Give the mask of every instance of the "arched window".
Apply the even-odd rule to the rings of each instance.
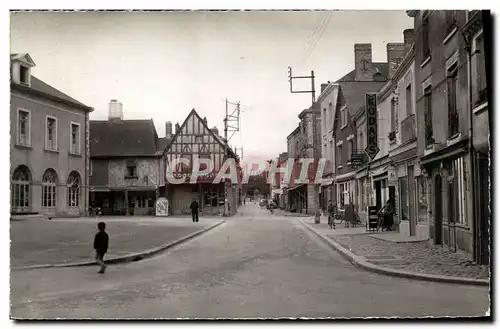
[[[71,207],[79,207],[80,193],[80,186],[81,182],[79,173],[75,171],[72,171],[69,176],[67,181],[68,193],[68,206]]]
[[[11,182],[11,208],[21,211],[27,211],[30,204],[30,195],[31,175],[29,170],[25,165],[21,165],[16,168],[13,174]]]
[[[57,176],[56,172],[52,169],[47,169],[44,174],[42,180],[42,207],[50,208],[54,208],[56,205],[56,196]]]

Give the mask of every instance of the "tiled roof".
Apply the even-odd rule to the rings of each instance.
[[[378,72],[379,73],[388,80],[389,67],[388,63],[382,62],[374,62],[376,63],[372,63],[375,69],[375,70],[374,74]],[[355,70],[353,70],[347,74],[338,80],[337,79],[336,83],[343,82],[352,82],[356,81],[355,78]]]
[[[52,96],[83,106],[87,106],[86,105],[65,94],[32,75],[31,76],[31,88],[33,89]]]
[[[57,101],[61,101],[66,104],[73,105],[88,111],[93,111],[92,108],[80,102],[57,89],[44,82],[33,75],[31,75],[31,86],[20,85],[22,84],[11,83],[11,86],[19,90],[27,92],[33,92],[38,95],[44,97]],[[32,61],[28,54],[15,54],[10,54],[10,60],[17,59],[28,56],[28,60]]]
[[[90,157],[111,157],[142,156],[156,156],[158,149],[158,139],[155,127],[152,120],[113,120],[109,121],[90,121]]]
[[[374,92],[375,93],[379,91],[387,82],[344,82],[340,83],[340,92],[341,92],[348,109],[351,116],[354,116],[365,102],[365,94]]]
[[[172,138],[164,137],[160,137],[162,138],[158,138],[157,146],[157,150],[156,154],[161,156],[167,147],[171,139]]]

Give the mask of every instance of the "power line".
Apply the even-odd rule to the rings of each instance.
[[[295,63],[299,63],[304,55],[305,52],[307,48],[308,48],[311,41],[319,30],[319,28],[324,17],[324,12],[322,12],[315,22],[315,25],[312,31],[308,36],[305,43],[304,47],[302,47],[301,52],[299,52],[295,61]]]
[[[304,59],[303,62],[304,63],[307,61],[310,56],[314,51],[316,47],[331,19],[332,15],[332,13],[330,12],[328,12],[324,21],[320,29],[320,32],[318,33],[314,43],[313,44],[309,49],[309,50]]]

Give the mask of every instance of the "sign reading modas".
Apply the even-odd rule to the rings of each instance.
[[[370,94],[366,94],[366,103],[365,107],[366,115],[367,139],[367,146],[365,150],[369,157],[373,160],[380,150],[378,146],[378,130],[377,109],[376,96],[375,92]]]

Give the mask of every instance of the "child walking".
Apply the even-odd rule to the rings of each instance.
[[[104,273],[106,268],[103,258],[108,249],[109,239],[109,235],[105,232],[106,224],[103,222],[99,222],[97,226],[99,231],[95,236],[94,242],[93,246],[96,251],[96,261],[100,268],[99,273]]]

